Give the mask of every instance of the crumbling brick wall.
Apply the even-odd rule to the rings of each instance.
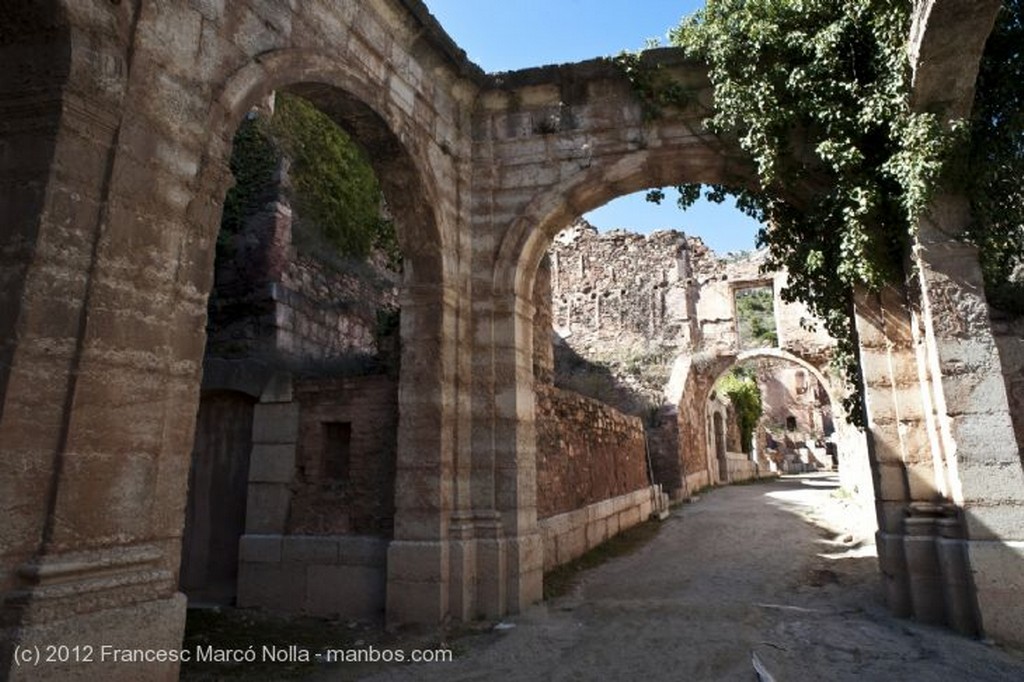
[[[649,485],[644,430],[639,418],[627,416],[606,405],[546,384],[537,384],[536,406],[538,518],[546,518],[638,490]]]
[[[389,269],[380,253],[359,262],[342,260],[328,245],[306,246],[301,252],[293,243],[293,213],[280,191],[275,201],[269,202],[262,211],[248,217],[241,233],[226,237],[216,260],[215,285],[210,297],[207,354],[216,357],[257,359],[276,365],[282,361],[297,369],[356,356],[377,357],[387,363],[397,354],[390,339],[381,336],[379,311],[398,310],[398,274]]]
[[[348,534],[392,536],[394,514],[395,460],[397,437],[397,381],[386,374],[338,379],[296,382],[295,395],[300,407],[297,465],[287,531],[293,534]]]

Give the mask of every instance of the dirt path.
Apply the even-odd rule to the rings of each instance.
[[[456,662],[397,666],[367,679],[378,681],[415,680],[450,682],[497,680],[753,680],[752,652],[756,652],[778,682],[801,680],[1024,680],[1024,656],[889,616],[881,603],[874,552],[866,529],[852,527],[849,505],[833,495],[834,479],[810,475],[772,483],[716,489],[697,502],[677,508],[654,539],[637,552],[587,572],[571,594],[532,609],[510,621],[514,628],[458,639]],[[320,679],[332,679],[329,670]]]

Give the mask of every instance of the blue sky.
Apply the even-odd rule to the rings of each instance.
[[[474,62],[489,72],[512,70],[547,64],[579,61],[643,47],[648,38],[658,38],[664,43],[667,30],[704,3],[700,0],[425,0],[427,6],[445,29]],[[587,220],[602,230],[624,228],[646,233],[657,229],[675,228],[700,237],[718,252],[753,249],[757,224],[727,203],[720,206],[702,201],[684,213],[676,208],[673,194],[660,206],[645,202],[642,193],[619,198],[586,215]]]

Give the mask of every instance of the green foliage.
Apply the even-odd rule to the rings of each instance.
[[[245,218],[257,212],[268,198],[267,193],[280,160],[280,154],[266,133],[259,120],[254,118],[247,118],[240,126],[234,138],[230,167],[236,183],[226,194],[221,221],[221,230],[218,234],[218,249],[226,248],[228,239],[242,230]]]
[[[855,286],[873,290],[902,278],[911,234],[958,137],[956,131],[945,131],[934,115],[913,113],[908,107],[909,77],[906,42],[910,3],[891,0],[708,0],[707,6],[670,33],[672,42],[707,62],[715,93],[715,114],[705,123],[718,136],[735,139],[753,160],[760,186],[743,188],[712,186],[706,193],[715,202],[734,192],[740,209],[771,226],[759,232],[758,243],[769,247],[768,269],[787,269],[791,276],[782,298],[803,301],[838,342],[835,362],[851,381],[858,373],[850,307]],[[853,420],[861,421],[859,394],[855,387],[845,406]],[[684,185],[679,203],[685,208],[701,194],[699,186]]]
[[[755,428],[763,412],[761,391],[753,377],[741,367],[737,367],[721,378],[716,382],[714,391],[727,397],[732,404],[735,411],[740,432],[741,444],[744,452],[749,452]]]
[[[741,348],[764,347],[772,347],[778,344],[774,313],[774,295],[771,287],[753,287],[737,291],[735,297],[737,324]]]
[[[969,229],[969,236],[979,247],[987,294],[992,305],[1016,314],[1024,314],[1024,282],[1013,272],[1024,260],[1024,116],[1024,0],[1005,0],[994,30],[987,43],[980,69],[971,125],[971,141],[962,174],[958,179],[971,198],[974,222]]]
[[[292,163],[289,171],[299,220],[306,226],[311,226],[343,255],[359,258],[366,256],[373,247],[383,248],[391,254],[396,248],[393,225],[382,216],[382,194],[376,177],[365,154],[333,121],[307,101],[292,95],[279,92],[270,126],[271,133]]]
[[[237,185],[226,196],[222,230],[227,234],[238,233],[245,217],[259,210],[282,157],[288,157],[291,199],[296,212],[295,237],[298,245],[326,243],[341,257],[364,259],[373,248],[381,249],[388,255],[392,265],[401,264],[393,223],[384,217],[382,194],[376,177],[365,154],[338,125],[303,98],[279,92],[275,100],[275,113],[269,120],[255,117],[245,121],[236,133],[231,162]]]
[[[610,60],[624,72],[642,101],[644,118],[648,120],[658,117],[665,108],[683,106],[692,100],[692,95],[679,84],[671,80],[661,66],[652,66],[646,63],[641,53],[624,51]]]

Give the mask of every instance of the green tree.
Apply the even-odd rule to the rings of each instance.
[[[910,3],[903,0],[708,0],[707,6],[672,31],[670,40],[709,64],[709,76],[715,88],[715,110],[706,125],[718,135],[735,140],[752,158],[759,183],[757,187],[713,186],[707,194],[717,202],[734,192],[742,209],[771,226],[759,233],[758,242],[769,247],[768,269],[784,268],[790,272],[789,286],[780,293],[785,299],[804,301],[838,343],[835,362],[850,380],[857,377],[850,294],[859,285],[871,290],[903,280],[911,238],[931,192],[949,170],[954,148],[964,146],[966,125],[947,126],[931,113],[916,113],[909,109],[910,69],[907,52]],[[1024,248],[1021,237],[1024,209],[1019,180],[1024,170],[1021,119],[1022,66],[1021,0],[1009,1],[984,60],[966,168],[978,220],[971,234],[982,248],[982,261],[993,292],[1006,283]],[[860,421],[859,380],[850,382],[855,390],[845,403],[853,420]],[[686,207],[700,196],[700,186],[680,186],[680,205]],[[655,79],[637,79],[643,97]]]
[[[339,256],[362,260],[374,247],[383,250],[395,266],[401,265],[393,223],[384,217],[382,193],[376,176],[364,151],[335,123],[306,100],[286,93],[277,93],[275,100],[275,112],[268,120],[255,116],[244,121],[235,136],[231,164],[237,182],[225,199],[222,234],[238,233],[245,217],[259,210],[273,181],[274,172],[283,157],[288,157],[291,200],[296,211],[297,237],[313,243],[326,242]]]
[[[740,432],[742,452],[747,453],[751,451],[752,438],[758,422],[763,412],[763,408],[761,391],[753,377],[743,367],[735,367],[716,382],[714,391],[727,397],[734,408]]]

